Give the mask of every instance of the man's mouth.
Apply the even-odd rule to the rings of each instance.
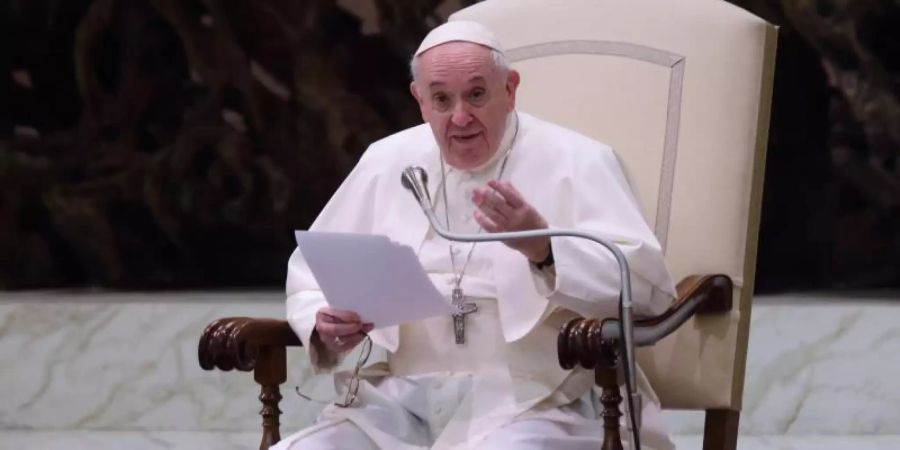
[[[478,137],[482,133],[478,132],[473,132],[475,133],[459,134],[458,134],[451,136],[451,139],[456,140],[463,142],[469,142]]]

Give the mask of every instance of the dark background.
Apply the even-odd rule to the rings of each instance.
[[[421,121],[408,90],[407,58],[428,30],[471,1],[342,0],[7,0],[2,2],[3,99],[0,111],[0,289],[96,286],[127,289],[211,288],[282,286],[294,228],[306,228],[369,142]],[[758,291],[900,288],[900,2],[881,0],[733,1],[781,27],[777,63],[756,286]]]

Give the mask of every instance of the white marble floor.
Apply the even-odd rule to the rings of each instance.
[[[0,449],[19,450],[31,449],[52,450],[140,450],[185,449],[200,450],[211,449],[222,450],[255,449],[258,444],[260,435],[255,432],[240,432],[208,431],[202,432],[172,431],[14,431],[0,431]],[[900,450],[900,435],[842,435],[838,436],[740,436],[738,446],[740,450]],[[678,450],[698,450],[702,448],[700,436],[692,435],[673,436]]]
[[[823,435],[815,436],[778,435],[768,436],[748,436],[739,436],[738,450],[896,450],[900,449],[900,435],[841,435],[827,436]],[[695,435],[675,436],[673,439],[678,450],[700,450],[702,446],[702,437]]]
[[[32,292],[0,294],[0,449],[205,449],[256,448],[259,439],[258,390],[249,373],[204,372],[197,367],[196,346],[202,328],[214,318],[229,316],[282,317],[284,295],[278,292],[210,292],[144,293]],[[900,343],[900,300],[896,295],[834,299],[815,295],[789,295],[757,298],[753,311],[739,449],[900,450]],[[312,421],[319,407],[298,399],[292,392],[294,385],[327,399],[331,384],[329,377],[313,376],[299,351],[289,352],[289,380],[282,388],[283,432],[297,430]],[[680,449],[700,449],[703,415],[695,412],[665,411],[664,418]]]
[[[261,433],[251,432],[222,432],[156,431],[90,431],[84,430],[62,431],[0,431],[0,449],[19,450],[31,449],[52,450],[144,450],[183,449],[204,450],[208,449],[225,450],[244,450],[258,448]]]

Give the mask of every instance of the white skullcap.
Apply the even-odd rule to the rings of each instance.
[[[502,52],[502,48],[499,41],[491,30],[478,22],[460,20],[458,21],[450,21],[435,28],[425,37],[415,54],[417,56],[434,47],[445,43],[458,41],[475,43]]]

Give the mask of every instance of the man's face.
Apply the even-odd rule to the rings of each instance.
[[[519,79],[518,73],[512,70],[504,73],[497,68],[487,47],[467,42],[450,42],[430,49],[419,56],[417,79],[411,85],[411,90],[419,105],[423,120],[429,123],[446,162],[456,168],[467,170],[480,166],[490,159],[497,150],[504,133],[506,116],[515,106],[515,94]]]

